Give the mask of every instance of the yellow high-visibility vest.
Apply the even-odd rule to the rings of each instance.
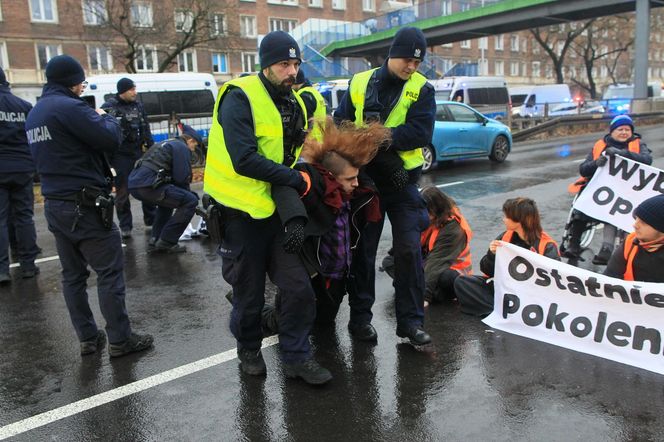
[[[271,183],[240,175],[235,171],[226,146],[223,129],[217,120],[221,102],[230,87],[238,87],[245,93],[250,104],[259,154],[276,163],[282,164],[284,158],[282,117],[265,87],[258,76],[253,75],[228,81],[220,88],[215,106],[208,141],[208,149],[204,179],[204,192],[209,194],[218,202],[225,206],[247,212],[252,218],[261,219],[270,217],[276,208],[271,196]],[[298,95],[294,94],[305,118],[306,129],[306,110],[302,101]],[[292,167],[299,157],[302,146],[296,148],[294,163],[287,166]]]
[[[426,78],[418,72],[414,72],[404,86],[400,97],[397,103],[391,111],[384,125],[391,128],[396,127],[405,123],[408,110],[412,103],[416,102],[419,96],[420,91],[426,83]],[[370,78],[378,68],[359,73],[353,76],[350,86],[350,91],[351,101],[355,109],[355,124],[359,126],[364,124],[364,111],[366,92]],[[405,170],[411,170],[422,165],[424,161],[421,147],[405,151],[397,151],[403,161]]]
[[[300,95],[305,92],[310,93],[315,98],[316,104],[316,109],[313,115],[314,122],[311,131],[311,136],[313,136],[315,140],[322,142],[322,134],[320,129],[320,125],[324,125],[327,116],[326,109],[326,102],[324,98],[317,89],[312,86],[308,86],[300,89],[296,94]]]

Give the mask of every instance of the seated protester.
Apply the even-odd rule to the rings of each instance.
[[[301,199],[293,188],[284,186],[272,186],[272,195],[286,232],[284,247],[288,253],[299,253],[310,275],[317,300],[316,323],[320,325],[333,324],[346,291],[346,281],[350,267],[351,250],[355,245],[364,222],[377,222],[380,218],[378,197],[371,183],[359,178],[359,169],[373,159],[380,145],[390,142],[390,130],[376,123],[360,128],[347,121],[337,127],[329,117],[321,128],[322,142],[318,142],[314,136],[307,136],[302,153],[312,163],[299,163],[294,167],[309,177],[310,189]],[[279,309],[279,296],[277,295],[276,308],[266,304],[263,311],[263,329],[266,334],[278,333],[276,317]],[[299,230],[303,233],[299,239],[288,233]],[[294,223],[301,225],[299,229],[292,228]]]
[[[177,253],[186,251],[185,247],[178,244],[178,240],[187,227],[194,215],[198,201],[198,197],[189,187],[192,178],[191,159],[191,154],[202,142],[200,135],[190,126],[185,125],[182,134],[177,138],[153,145],[136,163],[135,169],[130,173],[128,185],[131,195],[142,201],[156,204],[158,206],[151,232],[151,238],[149,242],[149,251]]]
[[[580,166],[579,170],[583,180],[579,185],[584,185],[592,178],[598,167],[604,166],[610,156],[618,155],[647,165],[652,164],[651,152],[642,140],[640,135],[634,132],[634,125],[632,119],[627,115],[618,115],[611,121],[609,131],[603,138],[597,141],[585,160]],[[572,225],[571,223],[569,244],[564,256],[571,258],[569,263],[575,265],[581,253],[580,241],[583,233],[588,228],[587,224],[592,220],[588,216],[578,211],[574,211]],[[605,265],[611,256],[614,246],[617,228],[609,224],[604,224],[602,247],[592,261],[595,265]]]
[[[664,277],[664,194],[649,198],[641,203],[634,211],[635,220],[634,227],[635,231],[627,236],[623,244],[612,255],[604,274],[610,276],[628,281],[637,281],[663,283]]]
[[[454,282],[454,290],[462,312],[483,317],[491,313],[494,306],[494,292],[493,281],[496,249],[501,245],[500,241],[504,241],[530,250],[552,259],[561,260],[556,242],[542,230],[539,213],[535,202],[527,198],[513,198],[506,201],[503,206],[503,221],[507,230],[490,243],[489,250],[480,262],[480,268],[486,276],[459,276]]]
[[[470,240],[472,236],[472,232],[466,220],[461,214],[453,199],[434,186],[430,186],[422,190],[421,194],[426,203],[430,221],[430,225],[421,235],[421,240],[424,262],[425,286],[425,308],[432,302],[439,302],[454,299],[454,282],[459,275],[470,275],[472,271],[472,266],[470,250]],[[383,261],[381,268],[393,278],[394,259],[391,253]]]

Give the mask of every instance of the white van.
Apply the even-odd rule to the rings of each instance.
[[[441,100],[460,101],[476,109],[489,118],[494,118],[499,120],[507,117],[507,110],[510,103],[510,99],[506,81],[503,77],[479,76],[475,77],[462,76],[458,77],[451,77],[435,80],[429,80],[436,90],[436,99]]]
[[[518,87],[510,88],[510,93],[512,105],[512,116],[527,117],[544,116],[545,104],[554,105],[558,105],[570,102],[572,101],[571,93],[568,85],[562,84],[551,84],[545,85]]]
[[[203,137],[207,137],[212,122],[211,117],[218,90],[216,82],[211,74],[198,73],[156,73],[138,74],[123,73],[93,76],[87,78],[88,86],[82,96],[90,105],[96,108],[100,107],[103,103],[116,94],[118,80],[124,77],[130,78],[137,85],[138,99],[142,102],[148,117],[163,116],[159,121],[150,124],[153,137],[156,142],[162,141],[168,138],[168,117],[174,113],[185,123],[197,130]]]

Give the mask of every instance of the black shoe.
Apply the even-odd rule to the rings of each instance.
[[[40,273],[40,271],[39,267],[34,266],[36,267],[25,269],[21,268],[21,276],[24,280],[25,279],[33,278]]]
[[[109,349],[108,349],[110,357],[120,357],[131,353],[143,351],[153,347],[153,337],[148,334],[140,335],[135,333],[131,333],[130,337],[123,342],[116,344],[109,344]]]
[[[413,346],[420,346],[425,345],[431,343],[431,338],[429,334],[425,332],[422,326],[410,326],[406,328],[397,327],[396,333],[398,337],[403,338],[407,338]]]
[[[377,333],[374,327],[369,323],[361,324],[357,324],[350,322],[348,324],[348,329],[352,337],[358,340],[363,341],[368,341],[377,342]]]
[[[293,379],[299,377],[303,379],[306,383],[314,385],[320,385],[329,382],[332,378],[330,371],[321,366],[312,358],[311,358],[301,362],[291,363],[283,363],[283,371],[285,376]]]
[[[5,273],[1,273],[3,274],[0,274],[0,284],[6,284],[10,282],[11,282],[11,278],[9,274]]]
[[[131,229],[127,230],[123,230],[121,231],[121,235],[122,239],[128,239],[132,237],[132,233]]]
[[[103,330],[98,330],[96,337],[85,341],[80,341],[80,354],[83,356],[92,354],[104,348],[106,343],[106,335]]]
[[[161,239],[158,239],[155,243],[153,248],[148,251],[156,253],[183,253],[187,251],[186,247],[177,243],[173,244],[168,242]]]
[[[600,250],[594,257],[592,261],[593,264],[598,265],[606,265],[611,257],[612,251],[609,247],[603,246]]]
[[[581,256],[582,252],[582,249],[580,245],[581,244],[577,244],[570,242],[563,253],[563,257],[570,258],[577,258],[577,259]]]
[[[265,363],[260,349],[256,350],[244,349],[238,349],[237,354],[240,361],[240,367],[241,371],[249,375],[256,376],[265,376],[267,371]]]

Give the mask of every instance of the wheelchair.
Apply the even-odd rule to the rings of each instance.
[[[578,197],[578,193],[574,198],[569,213],[567,217],[562,239],[559,248],[561,256],[567,259],[569,264],[577,266],[579,261],[584,259],[581,256],[585,251],[590,250],[589,247],[595,236],[596,231],[603,228],[603,223],[593,219],[577,211],[572,207]],[[581,217],[585,218],[586,223],[586,227],[580,238],[580,245],[581,251],[578,256],[571,255],[567,253],[571,236],[571,231],[572,223]]]

